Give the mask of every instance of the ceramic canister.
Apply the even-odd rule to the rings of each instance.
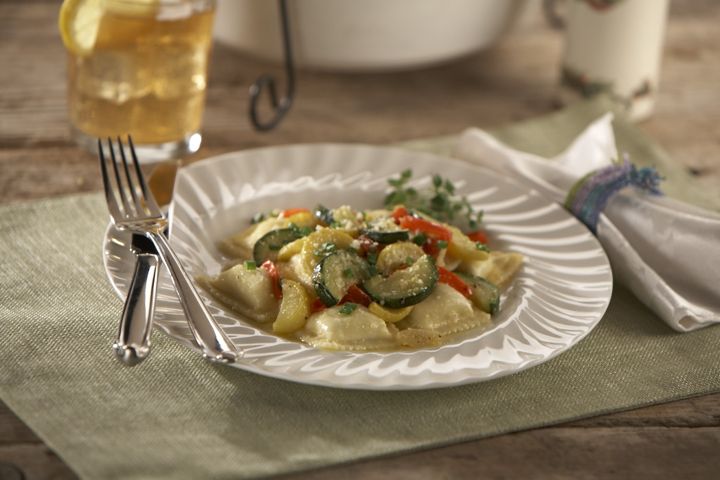
[[[569,94],[588,96],[601,92],[607,92],[627,108],[630,118],[640,120],[648,117],[652,112],[659,81],[659,71],[669,0],[571,0],[567,2],[565,51],[562,66],[562,82],[565,98]]]

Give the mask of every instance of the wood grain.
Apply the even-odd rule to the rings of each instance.
[[[411,72],[353,75],[300,71],[297,102],[280,129],[268,134],[253,132],[247,118],[247,88],[260,73],[279,73],[277,68],[245,57],[219,45],[214,49],[204,127],[204,145],[196,159],[227,151],[266,145],[322,141],[385,143],[456,133],[470,125],[487,127],[538,116],[557,108],[558,65],[562,49],[562,34],[547,29],[541,22],[531,20],[493,49],[447,65]],[[470,479],[479,478],[500,479],[524,477],[545,479],[668,478],[716,479],[720,470],[720,394],[716,394],[445,447],[288,476],[292,479]],[[69,131],[65,98],[65,55],[55,24],[60,1],[3,0],[0,9],[0,203],[100,190],[95,157],[74,147]],[[700,179],[700,188],[720,189],[720,100],[717,87],[720,76],[720,3],[715,0],[673,1],[661,74],[661,84],[655,115],[640,127]],[[75,479],[75,474],[20,420],[0,402],[0,480],[13,464],[23,471],[27,479]]]
[[[711,478],[720,470],[720,461],[717,456],[698,462],[696,450],[720,446],[716,432],[696,429],[639,429],[616,427],[587,430],[568,428],[543,429],[505,435],[500,437],[365,463],[285,477],[309,480],[327,480],[339,478],[361,478],[366,480],[427,478],[432,479],[482,478],[489,479],[525,478],[540,479],[603,479],[626,478],[655,480],[659,478],[679,478],[688,479]]]
[[[631,478],[655,480],[664,478],[715,479],[720,468],[720,457],[712,453],[720,447],[720,394],[716,394],[577,421],[558,426],[505,435],[429,450],[285,476],[287,480],[374,479],[472,479],[480,477],[490,479],[520,478],[549,479],[584,478],[596,479]],[[77,478],[4,404],[0,403],[0,440],[0,461],[13,464],[24,470],[28,480],[50,478],[69,480]]]

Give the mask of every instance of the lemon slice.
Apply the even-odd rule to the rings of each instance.
[[[59,27],[63,42],[68,50],[78,55],[85,55],[93,51],[98,33],[99,27],[104,10],[104,0],[64,0],[60,10]]]

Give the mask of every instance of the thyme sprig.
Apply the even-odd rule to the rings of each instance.
[[[385,196],[384,203],[386,207],[392,207],[396,205],[403,205],[407,208],[421,212],[443,222],[452,223],[458,220],[466,222],[469,229],[473,230],[477,229],[482,220],[483,211],[476,212],[466,197],[457,195],[455,185],[448,179],[443,179],[438,173],[432,176],[432,187],[426,190],[420,191],[409,185],[412,175],[412,169],[406,169],[396,178],[388,179],[388,184],[394,188]]]

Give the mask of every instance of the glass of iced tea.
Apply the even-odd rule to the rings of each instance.
[[[211,35],[215,4],[214,0],[64,0],[60,16],[60,28],[68,53],[68,107],[74,136],[79,144],[95,150],[98,138],[132,135],[140,160],[154,161],[172,158],[197,151],[201,142],[200,129],[204,107],[208,63],[212,40]]]

